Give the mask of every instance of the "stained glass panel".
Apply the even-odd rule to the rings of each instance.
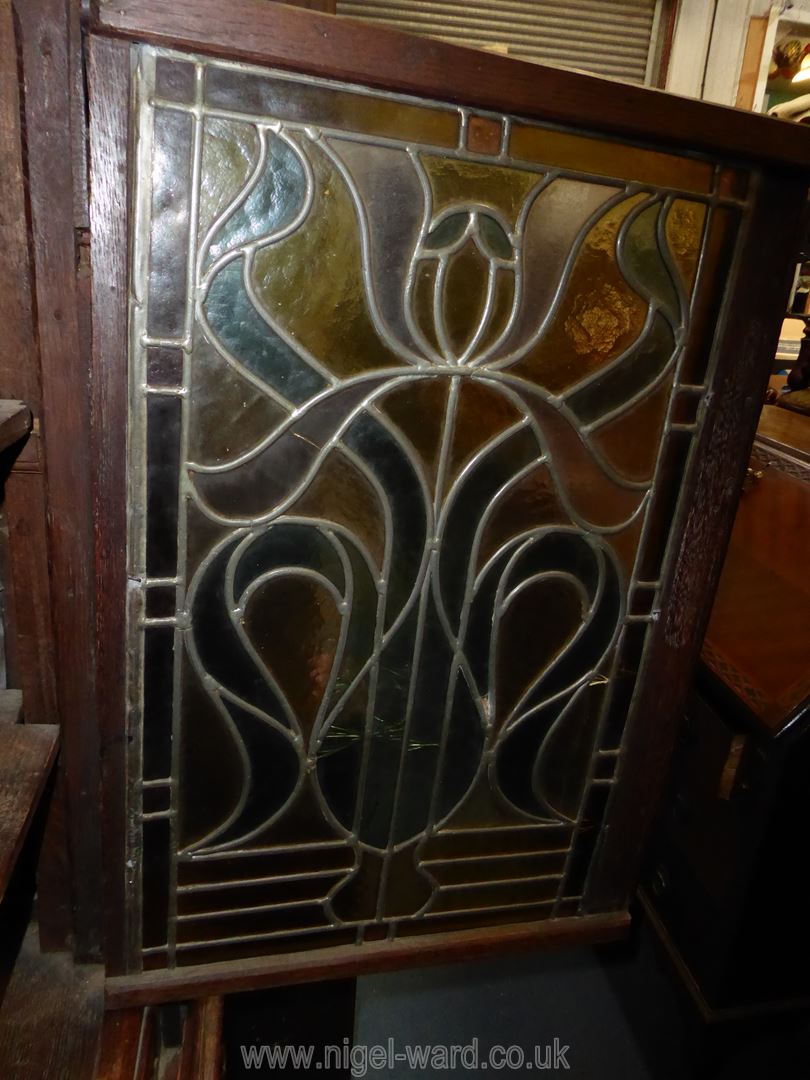
[[[702,415],[710,333],[743,204],[711,164],[431,102],[138,47],[132,120],[138,130],[130,323],[130,696],[136,720],[128,788],[129,964],[137,970],[576,915],[621,757],[624,725],[657,603],[683,468]]]

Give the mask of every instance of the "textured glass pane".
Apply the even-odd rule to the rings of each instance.
[[[711,190],[714,168],[712,164],[613,142],[600,141],[562,132],[550,132],[538,126],[518,123],[512,127],[510,146],[513,156],[519,160],[540,162],[549,165],[607,176],[637,180],[641,183],[675,187],[698,193],[707,193]]]
[[[151,335],[168,337],[181,335],[184,327],[188,245],[192,124],[189,116],[183,113],[157,110],[154,119],[154,138],[152,168],[152,226],[150,234],[149,295],[147,326]]]
[[[713,192],[714,165],[431,103],[142,48],[136,83],[136,241],[133,259],[130,574],[138,599],[132,633],[131,700],[142,703],[130,796],[134,968],[157,968],[575,915],[623,748],[623,732],[651,619],[655,619],[672,521],[703,399],[711,333],[740,215],[741,177]]]

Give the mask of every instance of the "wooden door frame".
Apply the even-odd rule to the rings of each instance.
[[[124,875],[108,872],[105,896],[111,1003],[125,1005],[289,981],[311,980],[497,950],[613,937],[627,922],[626,912],[719,575],[792,275],[792,258],[810,175],[810,133],[759,117],[360,24],[252,0],[232,0],[226,21],[212,0],[177,7],[173,0],[103,0],[95,7],[90,44],[91,216],[93,267],[93,393],[98,630],[97,683],[107,793],[121,798],[126,734],[122,673],[125,657],[123,596],[126,585],[125,437],[127,410],[127,172],[130,42],[147,42],[333,78],[591,130],[665,149],[700,150],[751,166],[751,205],[738,240],[734,266],[713,343],[714,393],[710,395],[673,528],[677,541],[665,572],[665,603],[650,632],[646,664],[628,722],[622,780],[609,802],[607,824],[587,883],[585,904],[595,914],[528,926],[440,935],[363,947],[353,959],[322,949],[290,968],[290,956],[201,968],[123,975]],[[106,854],[113,872],[123,867],[124,809],[112,798],[105,805]],[[773,251],[772,273],[762,280],[762,251]]]

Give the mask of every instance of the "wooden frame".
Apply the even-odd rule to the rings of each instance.
[[[86,248],[81,241],[86,222],[86,191],[84,157],[80,9],[77,1],[37,0],[27,3],[5,0],[1,10],[3,53],[3,171],[9,195],[4,223],[2,303],[8,304],[7,364],[3,363],[4,391],[29,403],[34,414],[34,432],[18,458],[9,481],[7,511],[11,529],[12,645],[16,667],[11,677],[23,688],[26,717],[30,722],[60,722],[63,747],[38,870],[40,938],[44,949],[74,948],[80,959],[99,957],[101,950],[101,845],[98,827],[99,759],[92,672],[95,639],[89,458],[88,338],[86,321],[89,279]]]
[[[596,130],[613,136],[746,162],[752,169],[752,206],[737,245],[736,258],[713,347],[714,387],[675,526],[682,542],[667,571],[663,612],[652,633],[646,682],[631,711],[624,778],[610,803],[609,823],[586,888],[586,906],[594,916],[532,927],[457,933],[364,948],[362,957],[286,958],[248,962],[242,979],[221,965],[123,977],[123,883],[109,873],[106,884],[107,958],[112,1003],[126,1005],[286,981],[302,981],[478,954],[512,945],[607,939],[620,931],[705,623],[718,577],[792,274],[792,254],[803,213],[810,165],[810,133],[774,121],[455,47],[252,0],[233,0],[226,24],[213,0],[200,0],[179,10],[168,0],[101,0],[94,13],[90,43],[91,221],[93,249],[93,393],[98,631],[97,688],[107,790],[119,793],[125,737],[121,672],[124,660],[125,512],[121,495],[125,473],[127,225],[128,41],[156,43],[271,65]],[[125,827],[119,806],[105,805],[106,852],[111,866],[120,865]],[[770,273],[763,274],[762,252],[773,252]],[[643,719],[652,712],[658,717],[654,728]],[[600,115],[592,113],[597,88]]]

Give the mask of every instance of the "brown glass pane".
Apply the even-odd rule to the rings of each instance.
[[[335,451],[329,454],[302,495],[293,505],[292,510],[294,514],[344,526],[357,536],[365,546],[379,569],[382,569],[385,551],[385,532],[379,495],[363,471],[343,453]]]
[[[155,67],[155,89],[157,97],[170,101],[189,103],[193,102],[195,97],[195,68],[193,64],[158,56]]]
[[[634,196],[605,211],[584,237],[575,262],[565,282],[565,290],[548,330],[539,342],[513,370],[552,391],[562,391],[608,364],[639,339],[647,314],[648,304],[630,286],[621,271],[616,256],[616,246],[620,228],[628,216],[639,204],[643,196]]]
[[[652,477],[657,460],[661,434],[671,394],[670,384],[665,380],[637,404],[628,409],[615,419],[601,426],[592,438],[595,447],[620,474],[634,481],[648,480]]]
[[[707,195],[711,191],[714,169],[712,163],[691,159],[566,132],[552,131],[533,125],[515,123],[512,128],[510,143],[510,154],[521,160],[648,184],[675,187]]]
[[[747,194],[750,181],[750,174],[739,170],[722,167],[718,169],[716,185],[716,194],[722,197],[727,197],[739,199],[745,199]]]
[[[482,566],[510,539],[539,526],[550,524],[570,524],[570,519],[561,504],[548,466],[543,464],[535,467],[513,484],[490,515],[482,534],[478,566]]]
[[[706,208],[703,204],[680,199],[674,200],[666,218],[666,238],[669,248],[681,274],[686,294],[691,295],[695,279],[706,217]]]
[[[183,384],[183,353],[179,348],[147,348],[147,382],[150,387],[164,387],[177,388]]]
[[[410,380],[384,397],[381,402],[381,408],[419,453],[426,478],[432,491],[435,486],[439,460],[439,454],[447,404],[448,386],[444,380],[426,379],[422,380]]]
[[[412,140],[444,147],[454,147],[458,141],[460,116],[449,109],[438,109],[401,103],[371,96],[317,86],[305,82],[260,75],[212,65],[207,72],[206,98],[209,105],[241,112],[363,132],[370,135],[391,137],[406,141]]]
[[[483,154],[496,155],[500,151],[503,129],[503,122],[480,116],[471,116],[468,121],[467,138],[467,148],[473,152]]]
[[[340,627],[340,618],[333,595],[322,585],[307,579],[290,576],[269,582],[252,593],[245,609],[244,626],[249,638],[270,671],[274,674],[306,733],[310,730],[317,710],[325,694],[335,658]]]
[[[513,402],[491,384],[465,379],[460,384],[453,429],[453,441],[449,468],[450,476],[455,478],[472,456],[484,445],[520,421],[523,417]]]

